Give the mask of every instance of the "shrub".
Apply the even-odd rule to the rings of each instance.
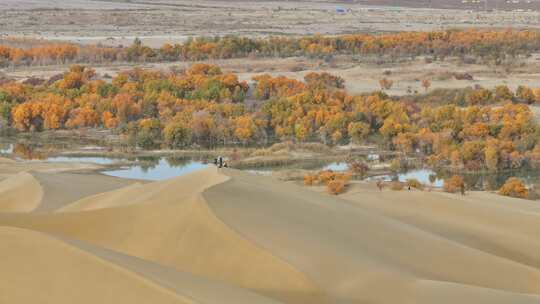
[[[329,193],[337,195],[343,192],[351,177],[350,173],[337,173],[330,170],[325,170],[327,171],[322,171],[317,174],[313,175],[304,175],[304,184],[307,186],[314,186],[322,184],[325,184]]]
[[[351,159],[348,159],[347,162],[351,173],[358,176],[363,177],[366,175],[369,170],[369,166],[365,163],[364,162]]]
[[[335,179],[335,174],[333,171],[327,170],[328,171],[323,171],[319,173],[319,178],[322,182],[327,183],[330,181]]]
[[[405,170],[409,167],[407,160],[404,158],[396,158],[392,160],[390,166],[390,170],[396,172],[400,171]]]
[[[147,131],[140,131],[136,136],[136,145],[146,150],[156,148],[157,146],[156,137],[151,133]]]
[[[344,192],[345,186],[346,185],[344,180],[332,180],[327,183],[327,189],[330,194],[338,195],[339,194]]]
[[[414,188],[419,190],[423,190],[424,189],[424,185],[419,181],[416,179],[407,179],[406,183],[408,187]]]
[[[396,181],[391,183],[391,189],[395,191],[400,191],[404,189],[404,184],[401,182]]]
[[[312,186],[313,185],[316,178],[316,176],[310,175],[305,175],[304,178],[304,185],[308,186]]]
[[[455,175],[450,178],[444,180],[444,186],[443,184],[444,191],[451,193],[455,193],[461,190],[462,187],[464,187],[464,181],[462,177],[457,175]]]
[[[379,80],[379,84],[381,88],[381,89],[386,90],[390,90],[392,87],[394,83],[392,80],[385,78],[383,78]]]
[[[500,188],[498,193],[501,195],[506,196],[518,198],[528,198],[529,194],[529,192],[521,180],[515,177],[511,177],[506,181],[504,185]]]

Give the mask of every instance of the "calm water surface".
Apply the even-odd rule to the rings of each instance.
[[[167,179],[179,176],[208,167],[210,165],[199,159],[193,159],[182,157],[150,157],[120,158],[100,156],[61,156],[45,157],[38,151],[20,144],[0,143],[0,155],[10,156],[20,160],[41,160],[53,162],[65,162],[88,163],[103,165],[111,165],[129,162],[130,164],[117,169],[105,170],[101,173],[111,176],[125,178],[155,181]],[[497,189],[510,177],[517,177],[521,179],[529,186],[540,182],[540,170],[524,170],[492,173],[462,174],[468,187],[472,189],[482,189],[493,190]],[[435,187],[442,187],[445,179],[453,175],[449,173],[439,172],[428,169],[415,169],[404,172],[388,175],[379,176],[368,178],[372,180],[379,179],[390,181],[399,181],[404,182],[410,179],[417,179],[423,184]],[[275,171],[293,169],[348,171],[348,166],[346,162],[319,163],[308,162],[293,165],[267,168],[247,169],[245,171],[256,174],[270,175]],[[378,155],[374,154],[367,157],[368,161],[378,159]]]
[[[209,165],[199,161],[189,161],[180,165],[169,162],[166,158],[160,158],[157,163],[150,166],[146,165],[134,165],[121,168],[116,170],[104,171],[101,173],[111,176],[125,178],[158,181],[180,176],[192,172],[202,169],[207,168]]]

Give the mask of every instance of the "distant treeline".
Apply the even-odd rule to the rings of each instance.
[[[252,38],[235,36],[190,38],[186,42],[178,44],[165,44],[160,48],[152,48],[144,45],[138,38],[129,47],[107,47],[98,45],[84,46],[67,43],[54,43],[50,42],[28,48],[13,47],[0,44],[0,66],[19,65],[38,65],[76,63],[188,61],[252,57],[280,57],[305,56],[322,58],[339,54],[384,56],[393,58],[410,57],[425,55],[437,60],[450,56],[466,57],[471,56],[499,63],[505,59],[528,55],[532,52],[540,50],[540,34],[534,31],[517,31],[513,30],[499,31],[473,29],[471,30],[453,30],[429,32],[406,32],[376,35],[368,34],[357,34],[334,36],[324,36],[288,37],[280,36],[261,38]]]

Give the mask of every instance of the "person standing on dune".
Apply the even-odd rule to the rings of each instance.
[[[381,192],[383,189],[383,184],[381,180],[377,180],[376,185]]]

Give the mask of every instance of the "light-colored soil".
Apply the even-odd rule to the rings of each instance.
[[[273,1],[173,0],[152,1],[142,0],[122,1],[104,0],[100,1],[84,0],[67,1],[37,0],[5,0],[0,2],[0,26],[4,35],[63,40],[84,43],[114,45],[127,45],[136,37],[140,37],[148,45],[159,46],[166,42],[179,42],[190,36],[206,36],[232,34],[251,35],[262,35],[285,34],[300,35],[320,33],[325,34],[414,30],[434,30],[446,28],[487,27],[540,28],[539,12],[527,10],[540,8],[538,0],[528,4],[524,0],[519,4],[506,5],[504,1],[497,6],[492,0],[490,6],[512,10],[521,9],[525,10],[521,12],[502,11],[488,12],[472,10],[484,4],[471,5],[463,4],[461,0],[444,1],[440,0],[385,1],[323,1],[315,0]],[[337,8],[344,8],[345,13],[336,12]],[[377,4],[399,6],[395,7],[382,6]]]

